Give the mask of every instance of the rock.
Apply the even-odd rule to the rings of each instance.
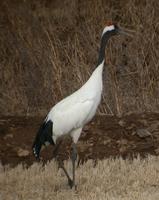
[[[107,140],[103,140],[103,145],[107,145],[107,144],[111,143],[111,139],[105,139]]]
[[[146,129],[138,129],[137,128],[136,133],[140,138],[144,138],[150,136],[152,137],[152,134]]]
[[[18,156],[20,157],[24,157],[29,155],[29,151],[24,149],[19,148],[17,152]]]
[[[121,127],[123,127],[127,124],[126,123],[125,121],[121,119],[118,123]]]
[[[9,138],[13,138],[13,134],[8,134],[4,136],[4,138],[5,140]]]
[[[130,124],[130,125],[125,128],[128,130],[130,130],[135,128],[137,126],[133,123]]]

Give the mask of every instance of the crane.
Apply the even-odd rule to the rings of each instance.
[[[79,89],[69,96],[65,98],[59,102],[54,106],[51,109],[40,128],[35,138],[33,145],[33,152],[36,158],[39,159],[41,147],[44,145],[50,144],[55,145],[54,156],[56,157],[59,147],[65,135],[69,135],[72,139],[72,148],[71,152],[72,168],[72,177],[71,179],[65,168],[63,163],[59,158],[59,167],[63,169],[64,172],[68,179],[69,188],[76,187],[75,180],[75,162],[77,158],[77,150],[76,145],[81,134],[83,127],[93,118],[100,103],[103,85],[102,82],[102,74],[105,61],[105,48],[108,41],[112,36],[117,35],[121,33],[128,34],[128,33],[118,27],[116,24],[108,23],[103,30],[101,40],[98,59],[97,64],[95,69],[86,83]],[[56,141],[60,140],[60,142]]]

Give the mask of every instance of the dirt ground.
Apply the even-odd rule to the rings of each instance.
[[[86,126],[83,130],[82,135],[78,143],[79,163],[82,163],[88,159],[93,159],[94,161],[105,158],[122,156],[124,158],[131,158],[139,154],[143,157],[147,156],[148,154],[155,155],[159,154],[159,113],[144,113],[142,114],[133,114],[127,115],[123,117],[107,116],[96,116],[93,121]],[[31,149],[34,138],[39,127],[43,119],[38,117],[17,117],[0,117],[0,158],[2,165],[8,164],[12,166],[15,166],[20,163],[24,163],[28,165],[32,164],[35,160]],[[68,159],[71,141],[69,137],[63,144],[60,149],[59,155],[64,159]],[[44,162],[52,158],[52,151],[54,147],[50,146],[43,149],[41,155]]]

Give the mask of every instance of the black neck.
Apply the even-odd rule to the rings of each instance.
[[[105,51],[106,45],[108,41],[111,36],[112,35],[108,32],[104,34],[101,39],[101,43],[100,47],[98,60],[97,64],[97,68],[104,60],[105,62]]]

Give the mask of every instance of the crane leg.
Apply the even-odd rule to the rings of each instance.
[[[62,139],[61,141],[58,142],[60,143],[58,143],[53,151],[53,158],[57,159],[59,165],[59,169],[60,167],[64,172],[68,180],[68,183],[71,188],[72,188],[73,184],[73,182],[68,173],[64,166],[64,164],[62,160],[58,157],[58,152],[59,148],[62,143]]]
[[[68,183],[71,188],[72,188],[73,184],[73,182],[65,168],[64,165],[63,161],[60,160],[60,159],[58,160],[59,166],[62,170],[63,169],[64,172],[68,180]]]
[[[75,187],[76,190],[75,179],[75,162],[77,158],[77,150],[75,142],[74,144],[73,142],[72,147],[71,157],[72,163],[73,177],[72,185],[70,185],[71,189],[73,187]]]

